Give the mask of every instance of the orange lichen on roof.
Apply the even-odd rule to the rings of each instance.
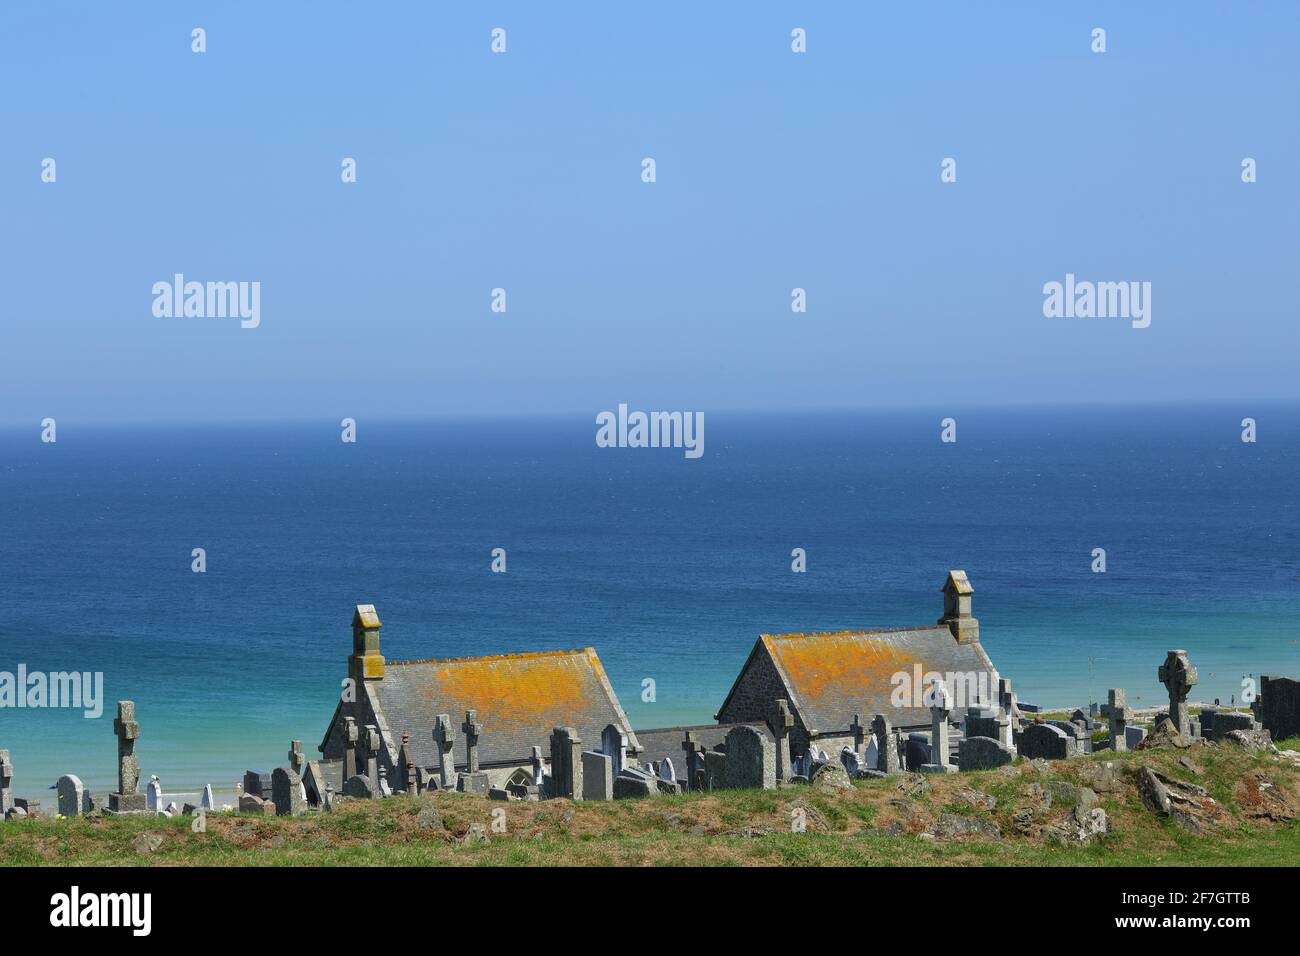
[[[576,723],[581,716],[602,706],[601,665],[592,648],[582,650],[530,653],[435,661],[403,662],[397,666],[421,665],[427,672],[427,679],[421,681],[419,691],[425,700],[456,709],[453,715],[458,721],[465,710],[474,708],[486,734],[536,726],[564,726]]]
[[[794,690],[810,703],[826,695],[841,698],[861,694],[864,689],[875,693],[888,692],[891,687],[891,678],[900,671],[911,674],[917,659],[914,648],[900,644],[887,632],[844,631],[832,633],[763,635],[762,639],[775,660],[785,672]]]

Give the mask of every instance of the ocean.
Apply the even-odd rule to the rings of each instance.
[[[83,426],[60,421],[56,444],[41,443],[39,426],[0,429],[0,672],[103,672],[105,701],[98,719],[71,709],[0,708],[0,748],[12,751],[16,793],[43,798],[60,773],[75,772],[98,794],[115,787],[114,700],[137,701],[141,774],[158,774],[169,793],[230,789],[245,769],[282,765],[292,738],[314,756],[344,677],[353,605],[376,604],[388,659],[418,659],[594,646],[636,728],[710,722],[759,633],[932,624],[943,612],[939,588],[950,567],[969,572],[984,647],[1024,700],[1073,708],[1122,685],[1136,707],[1164,701],[1155,670],[1169,648],[1186,648],[1201,674],[1194,699],[1239,698],[1243,675],[1300,674],[1300,406],[1246,405],[757,413],[706,412],[705,455],[692,461],[679,449],[598,449],[594,415],[510,420],[359,421],[356,444],[341,442],[338,420],[252,425]],[[940,419],[957,418],[957,442],[940,442]],[[1242,418],[1258,420],[1258,442],[1241,442]],[[492,549],[506,549],[507,573],[491,573]],[[791,573],[792,549],[806,549],[807,573]],[[193,548],[206,551],[206,573],[191,572]],[[1105,549],[1106,573],[1093,573],[1093,549]]]

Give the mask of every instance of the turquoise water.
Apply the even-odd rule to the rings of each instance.
[[[519,421],[361,422],[356,445],[342,444],[336,422],[243,426],[87,428],[61,421],[57,445],[40,444],[38,428],[0,431],[0,580],[3,584],[0,671],[103,671],[107,703],[99,720],[72,711],[0,709],[0,747],[13,751],[17,792],[38,796],[63,772],[75,772],[101,793],[115,782],[114,699],[137,700],[142,772],[159,775],[170,791],[232,785],[245,768],[280,765],[292,737],[313,753],[328,720],[349,649],[351,607],[369,601],[380,610],[385,655],[398,660],[594,645],[636,727],[709,722],[759,632],[927,624],[942,613],[938,588],[950,566],[968,570],[985,647],[1025,700],[1072,707],[1122,685],[1139,707],[1162,702],[1154,671],[1169,647],[1187,648],[1202,677],[1193,697],[1229,700],[1244,673],[1300,673],[1300,518],[1296,509],[1300,407],[1235,406],[770,414],[706,413],[706,453],[695,461],[674,450],[597,449],[593,415]],[[1259,420],[1259,443],[1242,444],[1239,421],[1248,414]],[[958,443],[939,442],[939,419],[958,417]],[[508,549],[508,573],[489,572],[494,547]],[[791,574],[790,551],[806,548],[808,573]],[[1091,573],[1092,548],[1106,548],[1108,571]],[[196,546],[207,551],[207,573],[189,570]],[[640,699],[646,677],[657,682],[654,703]]]

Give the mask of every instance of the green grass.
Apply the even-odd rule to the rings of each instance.
[[[930,792],[911,799],[897,789],[898,778],[859,782],[849,791],[823,791],[805,786],[771,791],[727,791],[603,803],[496,803],[471,795],[453,793],[349,803],[335,812],[294,819],[215,814],[208,817],[206,833],[193,833],[190,819],[143,818],[43,819],[0,824],[0,865],[144,865],[329,866],[430,865],[509,866],[586,865],[613,866],[702,865],[733,866],[985,865],[1300,866],[1300,823],[1261,820],[1242,781],[1265,778],[1300,817],[1300,768],[1232,747],[1202,747],[1103,755],[1053,763],[1047,773],[1023,763],[997,771],[929,777]],[[1069,817],[1071,807],[1060,804],[1077,787],[1086,785],[1089,768],[1107,759],[1133,771],[1142,764],[1206,788],[1229,811],[1222,827],[1200,836],[1143,808],[1128,772],[1118,792],[1098,794],[1112,821],[1112,834],[1089,845],[1059,845],[1044,834],[1017,830],[1016,816],[1051,791],[1054,806],[1041,814],[1044,825]],[[920,835],[942,813],[996,821],[1004,835],[1000,841],[980,836],[928,839]],[[131,842],[147,831],[163,838],[156,853],[137,854]],[[992,811],[977,807],[957,796],[965,787],[996,798]],[[416,819],[425,807],[437,809],[441,824],[422,828]],[[460,842],[474,823],[489,831],[487,842]],[[505,811],[506,832],[492,832],[493,812]],[[793,811],[805,814],[807,832],[792,832]],[[1178,763],[1185,756],[1202,772],[1198,774]],[[904,835],[888,835],[891,823],[904,828]],[[1282,748],[1300,749],[1300,741],[1287,741]]]

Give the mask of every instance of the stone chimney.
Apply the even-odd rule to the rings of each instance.
[[[979,622],[971,614],[971,597],[973,590],[965,572],[961,570],[951,570],[942,588],[944,595],[944,616],[936,623],[948,626],[952,634],[959,644],[979,643]]]
[[[385,660],[380,651],[380,633],[381,623],[373,605],[356,605],[352,624],[353,630],[353,652],[348,661],[348,676],[358,683],[365,680],[379,680],[384,677],[385,667]]]

